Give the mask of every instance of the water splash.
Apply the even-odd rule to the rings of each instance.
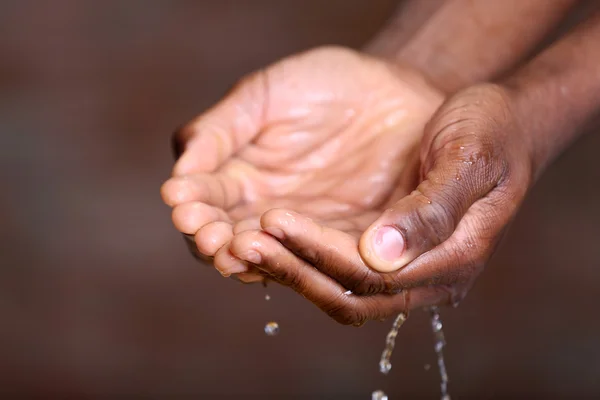
[[[391,329],[386,337],[385,347],[382,353],[379,364],[379,368],[380,372],[387,375],[391,369],[392,365],[390,360],[395,346],[395,342],[398,332],[400,328],[407,319],[407,315],[402,311],[395,319]]]
[[[388,396],[381,390],[377,390],[372,393],[371,400],[388,400]]]
[[[441,400],[451,400],[448,390],[448,383],[449,381],[443,353],[443,349],[446,344],[445,337],[443,331],[443,325],[440,316],[439,311],[437,307],[432,307],[429,309],[430,315],[430,320],[434,338],[434,348],[437,356],[437,360],[441,381],[440,385],[441,393]]]

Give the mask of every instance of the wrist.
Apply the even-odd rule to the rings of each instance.
[[[501,86],[510,97],[511,111],[519,132],[530,156],[532,170],[534,178],[538,178],[551,163],[575,141],[584,130],[583,128],[589,120],[600,112],[600,96],[583,96],[578,93],[575,87],[567,85],[559,79],[530,79],[518,77],[503,82]]]
[[[530,147],[536,177],[584,131],[584,126],[600,112],[600,55],[597,44],[600,39],[600,11],[563,39],[541,54],[512,76],[501,83],[511,94],[515,115],[525,139]]]
[[[503,2],[494,2],[463,0],[434,0],[426,2],[419,0],[408,0],[393,19],[366,48],[366,52],[392,61],[410,65],[429,77],[434,84],[448,94],[477,83],[490,81],[512,69],[534,50],[549,32],[559,23],[566,12],[575,4],[577,0],[556,0],[550,3],[546,0],[507,0]],[[537,21],[531,25],[532,17]]]

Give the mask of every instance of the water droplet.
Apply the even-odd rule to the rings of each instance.
[[[425,364],[424,367],[424,368],[427,372],[431,367],[431,365],[429,364]]]
[[[372,395],[371,399],[374,400],[388,400],[388,396],[381,390],[377,390],[373,392]]]
[[[265,326],[264,330],[267,336],[274,336],[278,334],[279,332],[279,326],[277,322],[268,322]]]
[[[379,368],[381,373],[386,374],[391,370],[392,366],[390,361],[386,360],[381,360],[379,364]]]
[[[353,291],[349,290],[345,292],[344,291],[344,295],[350,295],[353,293],[351,292]]]
[[[271,297],[269,296],[271,295],[267,294],[265,296],[265,300],[268,301],[269,301]]]
[[[460,181],[461,179],[460,175],[458,175],[455,177],[456,181]]]

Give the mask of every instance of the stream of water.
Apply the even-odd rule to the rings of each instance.
[[[448,383],[449,381],[444,358],[443,349],[446,344],[441,318],[437,307],[430,307],[429,310],[431,327],[434,338],[434,349],[437,357],[437,361],[440,378],[440,384],[441,400],[451,400],[448,390]],[[394,321],[392,327],[386,337],[385,346],[380,359],[379,366],[380,373],[387,375],[392,368],[391,358],[395,345],[396,338],[399,330],[406,320],[408,316],[404,313],[400,313]],[[372,400],[388,400],[388,396],[381,390],[377,390],[372,393]]]

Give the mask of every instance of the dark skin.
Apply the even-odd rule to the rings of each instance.
[[[343,104],[362,115],[360,128],[353,130],[355,120],[339,129],[326,115],[308,128],[294,129],[295,119],[271,131],[247,116],[256,108],[248,105],[243,127],[252,133],[247,140],[225,141],[202,159],[195,156],[228,135],[227,127],[217,124],[214,110],[202,116],[179,136],[184,142],[195,137],[176,166],[174,176],[163,188],[163,198],[174,207],[174,222],[183,233],[194,234],[200,254],[214,257],[214,265],[224,274],[243,274],[242,278],[261,280],[263,275],[291,287],[342,324],[355,324],[424,306],[458,301],[463,297],[485,265],[532,184],[550,162],[576,137],[580,127],[595,115],[600,106],[600,17],[595,16],[499,84],[474,84],[445,98],[429,81],[411,68],[402,68],[387,76],[380,62],[343,53],[346,68],[352,78],[347,80],[337,71],[317,87],[332,83],[327,99],[344,99]],[[300,77],[307,66],[323,68],[315,76],[329,76],[329,50],[288,60],[286,77]],[[257,105],[261,102],[246,92],[236,92],[215,109],[223,113],[227,104]],[[282,163],[296,132],[304,133],[302,144],[320,143]],[[447,86],[460,87],[484,76],[478,64],[471,75],[463,71],[459,80]],[[360,93],[373,92],[380,85],[398,89],[364,104]],[[246,145],[277,149],[252,160]],[[489,64],[490,76],[511,63],[505,59]],[[361,157],[356,158],[352,145],[361,141],[361,135],[376,139],[358,147]],[[285,114],[297,109],[299,103],[278,102]],[[334,137],[333,151],[322,150],[323,137]],[[292,98],[323,99],[309,90]],[[336,111],[336,102],[314,103]],[[293,81],[301,91],[310,86],[305,81]],[[280,188],[291,182],[302,182],[281,193]],[[210,137],[200,146],[197,138]],[[273,168],[284,168],[273,176]],[[247,80],[241,87],[252,88]],[[343,134],[329,136],[332,130]],[[510,60],[520,58],[510,53]]]

